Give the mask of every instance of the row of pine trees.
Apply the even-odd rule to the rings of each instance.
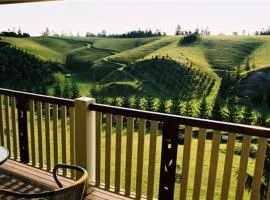
[[[234,99],[230,99],[226,101],[221,101],[221,98],[217,97],[214,102],[209,103],[205,96],[200,100],[198,104],[195,104],[191,101],[182,101],[181,99],[177,98],[170,100],[163,98],[160,99],[148,96],[148,97],[133,96],[127,97],[111,97],[99,96],[96,98],[98,103],[107,104],[115,106],[119,106],[129,108],[133,108],[137,109],[157,112],[166,113],[191,117],[196,117],[221,121],[226,121],[234,123],[238,123],[250,125],[255,125],[266,126],[270,125],[267,122],[268,117],[265,112],[254,112],[251,104],[241,105]]]

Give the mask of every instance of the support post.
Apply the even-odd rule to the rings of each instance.
[[[19,140],[20,156],[21,162],[26,163],[30,162],[29,161],[29,151],[28,140],[28,136],[27,117],[27,100],[21,96],[20,95],[17,99],[18,107],[18,126],[19,136]]]
[[[174,194],[175,175],[176,173],[176,161],[177,155],[178,139],[179,125],[177,121],[166,121],[163,123],[162,142],[161,162],[160,173],[159,195],[158,199],[162,199],[173,200]]]
[[[88,183],[95,182],[95,161],[96,141],[96,130],[95,126],[96,122],[95,115],[95,111],[90,111],[88,108],[89,104],[95,103],[95,98],[81,97],[76,99],[75,100],[75,155],[76,165],[80,166],[87,169],[89,177]]]

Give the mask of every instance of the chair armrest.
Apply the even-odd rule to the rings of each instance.
[[[78,171],[84,174],[82,175],[84,176],[88,176],[87,173],[87,171],[83,168],[78,166],[72,165],[61,164],[57,164],[57,166],[56,164],[53,170],[53,177],[59,188],[63,188],[63,186],[59,179],[58,180],[57,174],[57,170],[61,168],[62,169],[69,169]]]

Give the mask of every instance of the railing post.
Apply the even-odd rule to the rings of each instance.
[[[96,134],[96,130],[95,126],[96,122],[95,117],[95,111],[90,111],[88,108],[89,104],[91,104],[95,103],[95,98],[81,97],[76,99],[75,100],[75,155],[76,165],[80,166],[86,169],[87,169],[89,176],[89,183],[94,182],[95,180],[95,164]]]
[[[17,109],[18,115],[18,124],[19,138],[20,156],[21,162],[25,163],[29,163],[29,154],[28,137],[27,118],[27,101],[24,97],[20,96],[17,99],[18,107],[18,111]]]
[[[163,123],[162,142],[161,162],[160,173],[159,195],[159,199],[162,199],[173,200],[174,192],[175,177],[176,169],[176,161],[177,155],[178,139],[179,125],[177,121],[166,121]]]

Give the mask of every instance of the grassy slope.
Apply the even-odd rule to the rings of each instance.
[[[83,47],[83,44],[80,42],[69,40],[64,40],[60,38],[46,37],[34,37],[29,39],[36,42],[40,44],[41,45],[45,46],[58,52],[60,52],[65,55],[69,53],[71,51],[78,48]]]
[[[260,68],[269,67],[270,65],[270,37],[268,36],[262,36],[258,38],[264,43],[252,53],[250,57],[250,62],[251,64],[255,63],[255,64],[258,69]]]
[[[64,63],[65,61],[65,57],[62,53],[50,48],[36,42],[30,38],[17,38],[5,37],[1,37],[2,39],[1,41],[7,42],[19,48],[24,49],[33,53],[37,56],[41,58],[41,59],[48,60],[57,61],[55,62]]]
[[[178,37],[167,37],[160,39],[145,45],[120,53],[113,56],[110,56],[108,59],[112,61],[126,64],[132,62],[136,61],[143,58],[152,52],[157,50],[163,47],[168,45],[173,42],[177,41],[180,38]]]
[[[162,56],[168,56],[181,63],[192,63],[192,66],[211,75],[216,76],[212,68],[236,70],[234,67],[243,66],[248,56],[251,64],[255,63],[258,69],[270,66],[270,47],[270,38],[261,36],[243,37],[221,36],[204,36],[201,43],[183,47],[178,46],[179,37],[173,37],[145,38],[116,39],[112,38],[55,38],[51,37],[17,38],[12,38],[2,37],[1,41],[8,42],[15,46],[25,49],[32,52],[45,60],[53,60],[61,63],[65,63],[66,55],[72,55],[75,60],[84,62],[88,60],[99,60],[93,67],[96,73],[95,76],[101,72],[100,80],[105,76],[111,73],[116,69],[123,66],[117,64],[133,62],[145,58],[150,58],[157,55]],[[111,52],[97,49],[87,49],[85,45],[89,41],[94,41],[94,48],[110,49]],[[77,75],[75,80],[83,79],[84,88],[89,80]],[[111,55],[112,51],[122,52],[114,55]],[[215,91],[218,89],[219,82],[214,87]],[[105,58],[105,62],[99,59]],[[215,92],[210,93],[213,97]],[[106,62],[112,61],[116,63]]]
[[[178,41],[150,53],[146,58],[150,58],[157,55],[160,56],[168,56],[177,61],[184,64],[188,63],[192,63],[193,67],[209,73],[213,75],[213,69],[220,69],[235,70],[236,67],[244,65],[247,58],[249,57],[251,65],[254,61],[258,67],[269,66],[270,64],[270,57],[266,55],[270,55],[270,38],[268,37],[253,36],[247,37],[221,36],[203,36],[201,42],[189,46],[179,47]]]
[[[160,37],[142,38],[122,38],[124,39],[118,38],[98,38],[94,37],[86,38],[87,37],[73,38],[66,37],[62,39],[66,39],[69,40],[71,39],[76,41],[80,41],[86,43],[90,42],[94,42],[94,47],[98,48],[107,49],[118,52],[124,51],[143,45],[154,41],[160,39]]]
[[[79,62],[87,62],[88,60],[95,61],[108,56],[112,54],[110,51],[108,51],[100,49],[92,48],[83,47],[73,51],[69,54],[69,56],[73,56],[73,58],[77,60]]]
[[[252,37],[241,37],[215,36],[213,37],[205,37],[201,42],[204,47],[205,56],[212,68],[216,70],[228,70],[235,71],[239,66],[243,65],[244,61],[263,43],[259,39]]]
[[[197,44],[189,46],[181,47],[179,47],[178,42],[179,41],[177,41],[156,51],[154,51],[145,57],[147,58],[151,58],[156,56],[157,55],[161,57],[164,56],[166,57],[167,55],[173,59],[183,64],[187,64],[192,63],[193,66],[199,70],[207,72],[214,75],[212,70],[208,62],[204,56],[204,52],[202,46]]]

